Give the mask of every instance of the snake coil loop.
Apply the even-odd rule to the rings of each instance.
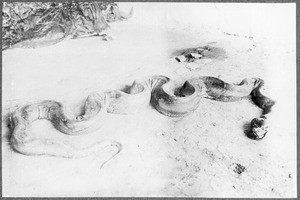
[[[260,118],[256,118],[251,121],[251,130],[248,135],[249,138],[256,139],[261,139],[267,134],[266,116],[270,111],[275,102],[269,98],[263,95],[261,91],[264,86],[264,80],[255,78],[242,80],[239,84],[230,84],[214,77],[201,77],[193,78],[183,81],[171,81],[167,76],[154,76],[146,81],[136,81],[130,86],[123,90],[115,90],[106,92],[96,93],[89,95],[85,102],[83,114],[76,116],[69,112],[65,106],[58,102],[48,100],[19,107],[11,116],[12,133],[10,141],[14,150],[26,155],[46,155],[70,158],[76,158],[90,155],[110,146],[116,147],[117,151],[109,160],[121,151],[122,146],[119,142],[108,140],[99,142],[89,147],[83,148],[78,148],[66,141],[61,141],[58,139],[38,139],[33,137],[31,131],[31,125],[35,120],[45,119],[49,120],[58,131],[70,135],[80,135],[92,132],[98,130],[107,119],[107,113],[124,114],[135,113],[150,103],[159,112],[170,117],[183,117],[193,112],[199,105],[202,97],[220,101],[235,101],[250,96],[255,104],[262,109],[262,114]]]

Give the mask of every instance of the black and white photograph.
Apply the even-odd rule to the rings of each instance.
[[[296,3],[198,2],[125,2],[71,1],[33,2],[13,1],[2,2],[2,128],[1,132],[2,178],[2,197],[168,197],[225,198],[297,198],[297,150]]]

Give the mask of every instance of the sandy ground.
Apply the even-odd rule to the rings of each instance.
[[[206,4],[124,3],[120,5],[125,11],[134,6],[134,17],[127,21],[114,23],[108,33],[116,37],[114,41],[103,41],[98,37],[64,41],[54,46],[32,49],[16,49],[3,51],[2,102],[2,178],[3,196],[55,197],[78,196],[145,196],[239,197],[296,197],[296,53],[295,4]],[[227,82],[238,82],[247,77],[262,77],[269,86],[270,95],[277,103],[270,117],[271,130],[262,141],[254,141],[247,138],[243,131],[245,125],[260,114],[260,109],[249,100],[227,103],[203,99],[198,109],[189,116],[182,118],[169,118],[160,114],[150,105],[137,114],[127,115],[109,115],[108,123],[103,124],[101,129],[93,133],[76,137],[67,136],[55,130],[47,120],[41,120],[34,123],[34,131],[37,137],[58,137],[69,140],[79,146],[86,146],[104,139],[114,139],[123,144],[123,151],[100,170],[99,167],[116,149],[108,149],[100,154],[80,159],[66,159],[43,156],[39,157],[24,156],[11,150],[7,138],[9,134],[5,121],[5,116],[21,103],[48,99],[65,102],[76,112],[89,93],[106,89],[116,89],[125,84],[130,84],[133,80],[156,74],[166,75],[171,78],[183,78],[199,75],[206,75],[218,77]],[[222,48],[227,52],[227,60],[203,60],[197,63],[179,63],[170,57],[172,51],[180,48],[201,46],[208,44]],[[239,174],[238,166],[246,168]]]

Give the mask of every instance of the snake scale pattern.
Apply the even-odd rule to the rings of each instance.
[[[14,111],[10,117],[10,123],[12,130],[10,141],[13,149],[21,154],[30,155],[44,155],[71,158],[78,158],[88,156],[98,152],[107,147],[116,147],[117,151],[110,159],[116,155],[121,151],[122,146],[118,141],[106,140],[97,143],[92,146],[83,148],[79,148],[67,142],[56,139],[39,139],[34,137],[31,130],[31,126],[34,121],[42,119],[49,120],[58,131],[68,135],[80,135],[96,131],[100,128],[107,118],[107,113],[124,114],[135,113],[150,103],[156,110],[164,115],[171,117],[183,117],[193,112],[199,107],[201,98],[207,98],[219,101],[237,101],[243,98],[250,97],[257,106],[262,109],[262,115],[258,118],[252,119],[250,132],[247,134],[249,138],[256,139],[262,139],[267,132],[264,127],[266,118],[265,115],[270,112],[275,102],[261,93],[264,86],[264,80],[257,78],[248,78],[241,81],[240,84],[229,84],[217,78],[204,76],[196,77],[183,81],[172,80],[165,76],[157,75],[144,80],[134,81],[132,85],[123,90],[114,90],[90,94],[87,98],[84,105],[84,112],[80,115],[76,116],[68,110],[65,106],[58,102],[48,100],[21,106]]]

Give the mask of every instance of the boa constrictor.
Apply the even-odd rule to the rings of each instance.
[[[116,90],[97,93],[89,95],[85,102],[83,114],[76,116],[67,110],[61,103],[53,101],[44,101],[19,107],[11,116],[11,124],[13,128],[10,141],[13,149],[23,154],[30,155],[46,155],[70,158],[75,158],[87,156],[109,146],[117,147],[117,151],[111,158],[118,154],[122,150],[122,145],[118,142],[109,140],[101,141],[90,147],[81,149],[74,146],[67,142],[63,142],[58,139],[40,139],[34,138],[31,129],[31,125],[35,120],[44,119],[49,120],[58,131],[70,135],[79,135],[84,134],[98,130],[103,123],[105,123],[107,113],[124,114],[135,113],[150,103],[159,112],[170,117],[182,117],[193,112],[199,106],[201,98],[208,98],[220,101],[236,101],[250,96],[255,104],[262,109],[262,117],[253,119],[251,123],[252,128],[247,137],[254,139],[261,139],[265,136],[266,132],[264,128],[265,122],[265,115],[271,111],[274,101],[262,94],[261,90],[264,85],[264,80],[257,78],[246,78],[239,84],[229,84],[217,78],[204,76],[189,79],[184,82],[172,81],[167,76],[153,76],[145,81],[136,81],[131,85],[122,90]]]

